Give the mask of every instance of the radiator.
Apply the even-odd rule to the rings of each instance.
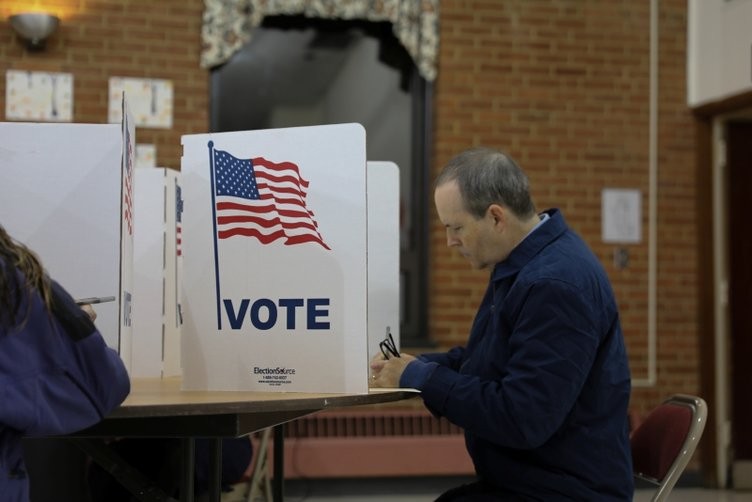
[[[474,473],[471,461],[466,452],[461,430],[444,419],[438,419],[423,409],[377,409],[353,410],[349,409],[321,412],[289,422],[285,426],[285,477],[291,478],[377,477],[452,475],[467,475]]]
[[[287,423],[285,427],[285,437],[289,439],[318,438],[357,437],[369,438],[378,437],[407,436],[453,436],[462,435],[461,429],[442,418],[438,419],[426,411],[410,409],[388,409],[384,410],[353,411],[349,410],[320,412]]]

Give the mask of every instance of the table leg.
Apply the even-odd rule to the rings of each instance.
[[[209,502],[221,502],[221,497],[222,485],[221,481],[222,467],[222,438],[213,438],[209,440],[209,466],[210,470],[208,478],[209,485],[208,487],[209,493],[208,491]]]
[[[273,469],[274,473],[273,478],[273,502],[283,502],[284,498],[284,423],[273,427],[274,435],[274,464]]]
[[[181,438],[182,452],[183,457],[182,466],[180,492],[180,497],[182,502],[194,502],[194,479],[195,457],[195,439],[191,437]]]

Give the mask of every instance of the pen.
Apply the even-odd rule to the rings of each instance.
[[[95,304],[104,303],[108,302],[115,301],[116,297],[114,296],[108,296],[104,297],[92,297],[76,299],[75,301],[77,305],[90,304]]]

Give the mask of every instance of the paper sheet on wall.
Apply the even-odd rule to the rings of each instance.
[[[603,189],[602,194],[602,240],[607,243],[637,244],[641,242],[641,192],[636,189]]]
[[[6,120],[34,121],[47,122],[71,122],[73,117],[73,75],[68,73],[39,72],[31,71],[10,70],[6,71]]]
[[[120,122],[122,116],[120,103],[124,92],[128,103],[129,109],[133,116],[134,122],[137,127],[172,128],[173,100],[173,85],[172,81],[161,79],[145,79],[121,77],[110,77],[109,82],[109,107],[108,118],[109,122]]]

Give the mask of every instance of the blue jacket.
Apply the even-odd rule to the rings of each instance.
[[[424,403],[433,414],[443,416],[464,429],[467,448],[480,481],[499,490],[513,493],[527,500],[632,501],[633,480],[627,416],[631,385],[629,367],[614,296],[604,269],[585,243],[568,227],[558,210],[549,210],[550,218],[525,238],[504,261],[496,265],[473,324],[466,348],[456,347],[447,353],[422,355],[406,367],[399,385],[421,389]]]
[[[27,294],[22,301],[16,326],[0,326],[0,499],[4,502],[28,502],[28,483],[22,458],[21,437],[26,436],[45,436],[67,434],[95,424],[122,402],[130,391],[128,375],[118,354],[107,346],[92,322],[64,289],[53,282],[53,315],[48,311],[38,293]],[[20,323],[29,306],[31,310],[25,323]],[[25,282],[19,273],[21,284]],[[0,259],[0,266],[6,265]]]

